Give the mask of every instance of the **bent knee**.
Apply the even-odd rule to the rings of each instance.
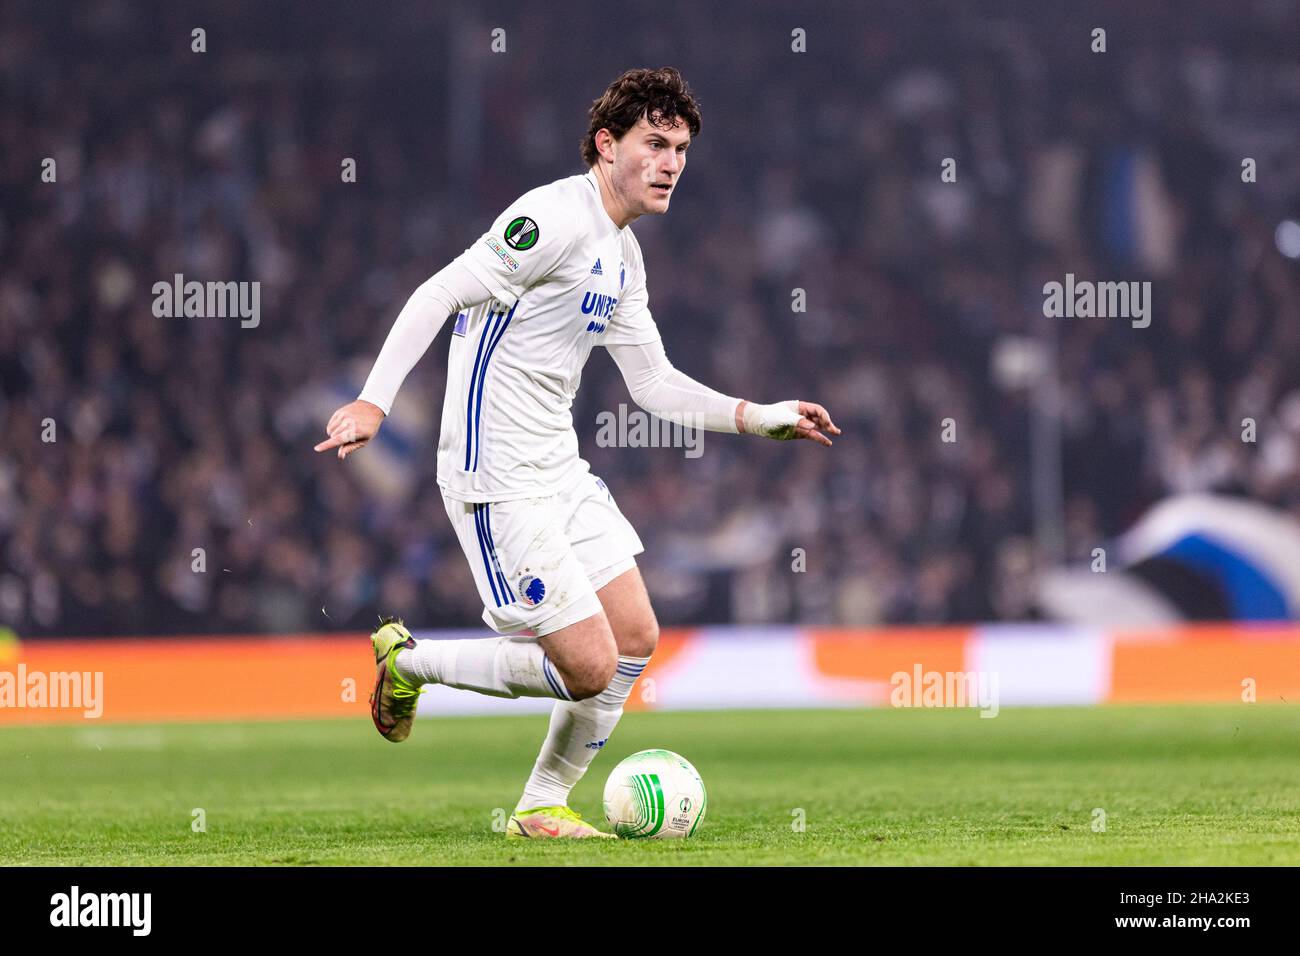
[[[584,700],[598,695],[608,687],[613,678],[617,664],[617,656],[612,650],[608,653],[596,655],[583,662],[582,666],[573,669],[573,673],[566,675],[566,688],[573,700]]]
[[[624,634],[618,635],[619,653],[624,656],[646,658],[651,657],[657,646],[660,630],[656,619],[651,615],[647,620],[630,629]]]

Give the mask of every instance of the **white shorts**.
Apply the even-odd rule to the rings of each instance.
[[[541,637],[602,611],[596,591],[618,575],[635,566],[634,556],[645,550],[639,536],[619,510],[603,480],[585,471],[569,488],[551,497],[480,503],[463,501],[443,495],[446,509],[468,561],[485,608],[482,619],[497,633],[510,634],[529,629]]]

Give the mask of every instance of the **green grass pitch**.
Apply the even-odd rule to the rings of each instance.
[[[680,752],[697,766],[709,787],[708,818],[688,841],[510,841],[493,829],[495,809],[512,807],[545,730],[545,717],[421,718],[410,740],[398,747],[381,740],[366,720],[273,723],[69,726],[0,729],[0,865],[610,864],[1175,865],[1300,865],[1300,711],[1282,703],[1229,705],[1027,709],[1005,708],[991,720],[972,710],[862,710],[628,714],[574,795],[573,806],[599,822],[603,779],[619,759],[637,750],[660,746]],[[203,810],[207,832],[194,832],[192,810]],[[1105,812],[1105,831],[1094,830],[1095,807]]]

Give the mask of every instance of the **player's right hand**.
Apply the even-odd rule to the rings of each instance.
[[[377,433],[385,416],[384,412],[372,403],[360,399],[341,407],[333,413],[326,427],[329,438],[316,445],[314,451],[321,452],[336,448],[339,459],[345,459],[347,455],[367,444]]]

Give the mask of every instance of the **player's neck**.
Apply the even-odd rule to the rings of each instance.
[[[634,214],[625,209],[617,199],[608,180],[608,176],[603,174],[597,167],[593,167],[592,172],[598,187],[601,203],[607,215],[615,227],[620,230],[638,218],[640,214]]]

